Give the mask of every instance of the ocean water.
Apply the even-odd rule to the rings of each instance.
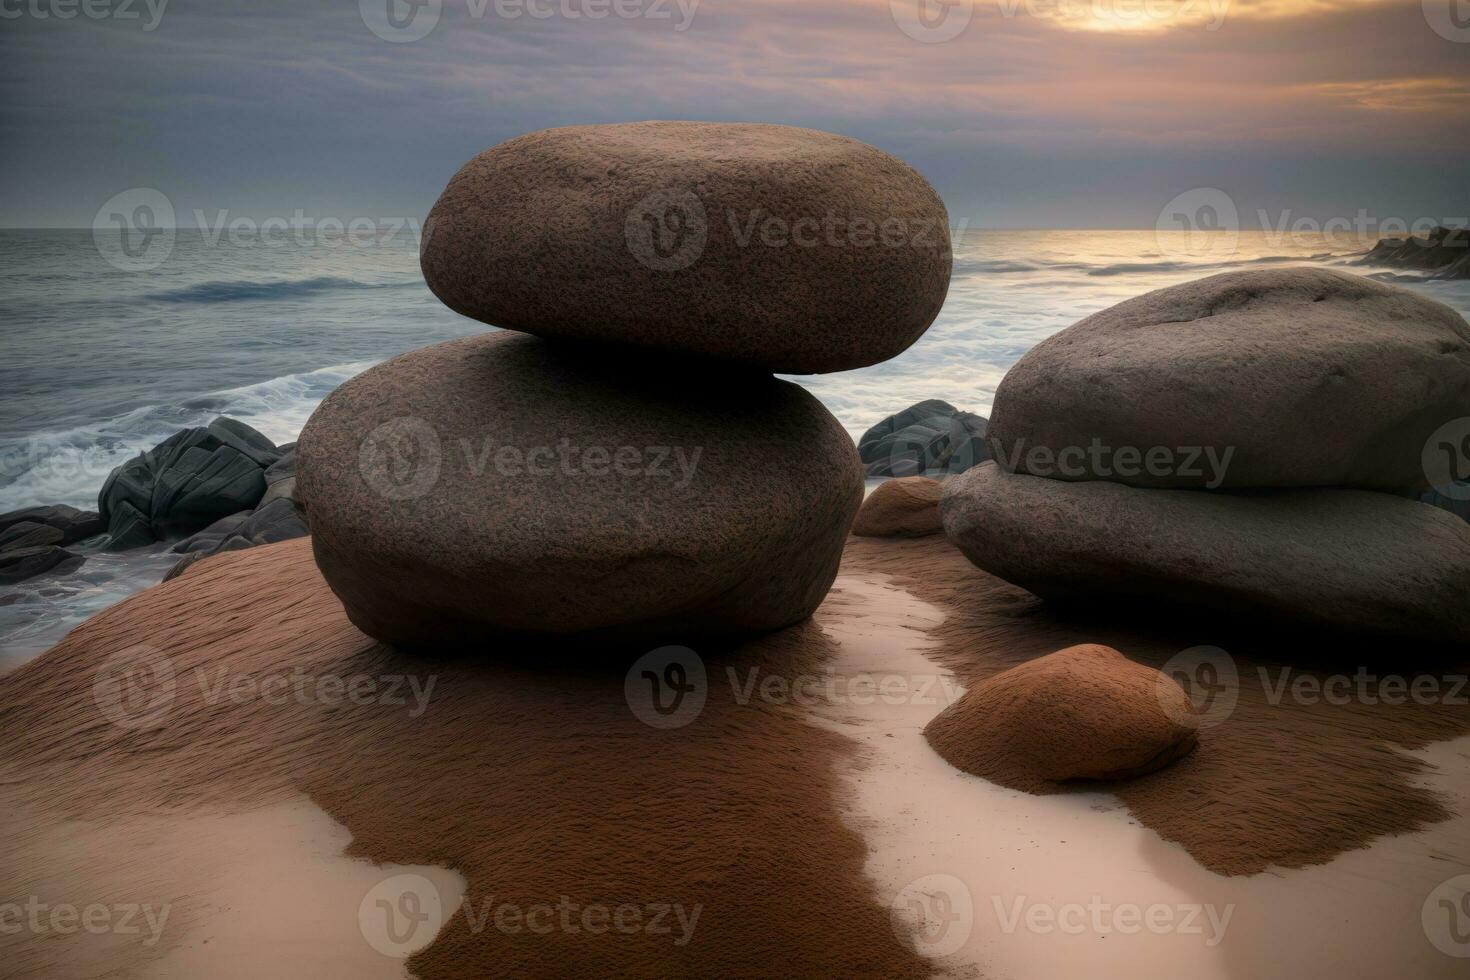
[[[417,268],[418,241],[407,228],[370,234],[233,236],[181,229],[167,248],[123,249],[121,240],[87,230],[0,231],[0,512],[46,502],[95,508],[96,493],[113,467],[186,426],[200,425],[221,414],[241,419],[278,442],[293,440],[317,403],[341,381],[402,351],[486,329],[446,309],[428,291]],[[1353,264],[1373,242],[1309,234],[1118,231],[968,231],[956,233],[954,274],[944,309],[925,337],[888,363],[848,373],[792,378],[819,397],[855,437],[886,415],[931,396],[988,416],[996,386],[1010,366],[1034,344],[1087,315],[1138,293],[1230,269],[1290,264],[1318,264],[1393,279],[1470,314],[1470,282],[1427,282]],[[48,647],[80,620],[160,578],[174,559],[158,548],[125,555],[93,555],[79,572],[0,588],[0,657],[25,658]]]

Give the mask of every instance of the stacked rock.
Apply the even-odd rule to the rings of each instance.
[[[948,481],[940,509],[946,533],[981,567],[1048,598],[1143,597],[1265,615],[1298,623],[1462,642],[1470,636],[1470,525],[1444,510],[1404,497],[1432,485],[1450,493],[1470,463],[1470,326],[1454,311],[1409,290],[1315,267],[1224,274],[1137,297],[1085,319],[1035,347],[1013,367],[997,390],[989,431],[994,460]]]
[[[770,375],[843,370],[878,363],[904,350],[928,328],[945,298],[951,261],[946,211],[929,184],[907,165],[863,143],[826,133],[780,126],[650,122],[558,129],[522,136],[480,154],[453,177],[428,219],[421,259],[428,286],[461,314],[507,329],[412,351],[353,378],[324,401],[300,435],[297,494],[307,507],[317,564],[356,625],[377,639],[409,645],[463,644],[515,634],[591,634],[638,640],[699,638],[770,630],[804,619],[818,606],[835,576],[845,536],[862,496],[862,469],[850,437],[806,390]]]

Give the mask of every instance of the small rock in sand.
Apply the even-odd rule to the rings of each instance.
[[[917,476],[888,480],[874,489],[864,501],[853,524],[852,533],[859,536],[874,537],[914,537],[937,533],[943,530],[939,514],[939,503],[942,493],[942,484],[935,480]]]
[[[1114,780],[1135,777],[1166,766],[1191,751],[1197,743],[1193,709],[1185,692],[1170,678],[1155,669],[1133,662],[1111,647],[1087,644],[1061,650],[1002,672],[973,687],[925,727],[925,735],[934,750],[955,767],[1001,785],[1030,792],[1045,792],[1068,780]]]

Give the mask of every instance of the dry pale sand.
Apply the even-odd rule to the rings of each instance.
[[[812,622],[728,650],[700,649],[707,690],[703,710],[679,728],[645,725],[624,686],[639,651],[544,643],[430,656],[387,649],[356,633],[316,572],[304,540],[220,556],[95,618],[40,658],[1,678],[0,877],[21,900],[170,909],[158,932],[0,930],[0,961],[11,976],[276,975],[276,963],[310,961],[312,975],[398,976],[405,966],[420,977],[724,975],[967,976],[1301,976],[1341,966],[1350,977],[1387,962],[1433,978],[1464,966],[1430,947],[1416,916],[1432,883],[1470,870],[1464,796],[1470,777],[1467,743],[1440,744],[1470,731],[1464,706],[1268,705],[1254,677],[1255,664],[1363,663],[1364,651],[1178,622],[1060,618],[1024,593],[975,570],[940,537],[912,541],[851,539],[839,585]],[[922,726],[960,687],[1028,658],[1079,642],[1104,642],[1157,666],[1188,645],[1216,642],[1233,653],[1243,681],[1234,714],[1201,734],[1199,750],[1169,769],[1122,786],[1031,797],[953,771],[923,743]],[[1118,902],[1235,904],[1223,941],[1207,947],[1197,933],[1076,935],[995,928],[1017,897],[1059,907],[1098,895]],[[866,670],[928,680],[933,703],[794,696],[767,677],[848,679]],[[936,911],[934,874],[963,883],[973,915],[966,931],[924,917]],[[1464,673],[1466,664],[1404,647],[1365,662],[1406,672]],[[323,679],[359,680],[358,698],[319,686]],[[307,676],[309,696],[282,694],[297,676]],[[393,925],[422,921],[409,942]]]

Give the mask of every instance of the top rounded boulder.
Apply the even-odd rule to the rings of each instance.
[[[947,213],[935,191],[913,168],[870,145],[831,133],[777,125],[655,121],[552,129],[521,136],[480,153],[454,176],[429,215],[420,257],[431,290],[454,311],[494,325],[553,338],[630,345],[711,358],[780,373],[820,373],[857,368],[885,361],[913,345],[939,313],[952,266]]]
[[[1435,452],[1470,417],[1470,325],[1454,310],[1408,289],[1321,268],[1281,268],[1227,273],[1151,292],[1094,314],[1032,348],[1006,375],[996,392],[988,433],[996,460],[1008,471],[1067,480],[1111,480],[1142,487],[1235,488],[1338,486],[1392,490],[1436,484]]]

